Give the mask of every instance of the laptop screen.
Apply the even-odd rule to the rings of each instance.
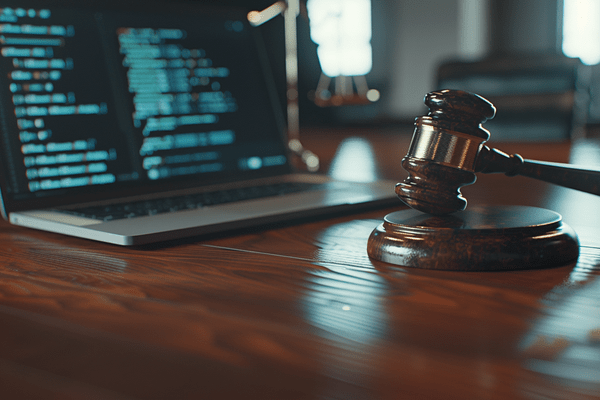
[[[0,1],[0,129],[2,196],[8,211],[56,205],[64,202],[161,191],[276,174],[290,171],[283,139],[282,118],[277,111],[257,32],[247,22],[243,12],[208,9],[196,3],[159,3],[139,2],[141,11],[133,9],[132,2],[120,9],[106,5],[101,8],[76,4],[68,7],[56,1]]]

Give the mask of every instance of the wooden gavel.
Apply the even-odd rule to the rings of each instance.
[[[589,193],[600,195],[600,171],[579,168],[566,164],[527,160],[517,154],[510,155],[483,144],[490,138],[490,134],[481,124],[494,117],[496,110],[492,103],[480,96],[468,92],[456,90],[442,90],[432,92],[426,95],[424,101],[430,110],[427,116],[417,117],[415,124],[415,131],[407,154],[402,161],[402,166],[410,174],[404,181],[396,185],[395,192],[402,201],[412,208],[434,215],[442,215],[466,209],[467,202],[460,192],[460,188],[476,182],[476,172],[489,173],[504,173],[509,176],[521,175]]]

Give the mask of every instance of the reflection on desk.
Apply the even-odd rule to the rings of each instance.
[[[275,399],[520,398],[595,398],[600,391],[600,247],[597,217],[579,218],[569,210],[600,208],[599,198],[588,198],[585,207],[567,200],[573,191],[559,192],[548,184],[501,176],[481,176],[468,195],[471,204],[513,204],[552,207],[578,232],[583,248],[576,264],[542,270],[467,273],[410,269],[372,261],[366,256],[366,242],[371,231],[394,208],[233,233],[211,238],[193,238],[173,244],[130,249],[0,224],[0,390],[4,398],[130,399],[134,398],[221,399],[238,398]],[[343,160],[334,160],[338,145],[349,135],[370,146],[376,156],[373,170],[381,177],[401,180],[400,160],[411,137],[391,131],[368,132],[352,130],[305,136],[306,147],[317,150],[327,169]],[[536,144],[514,149],[525,157],[561,162],[569,161],[570,144]]]

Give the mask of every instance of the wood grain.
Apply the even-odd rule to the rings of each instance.
[[[6,399],[235,399],[307,399],[560,398],[579,399],[596,398],[599,392],[600,292],[600,246],[594,245],[599,229],[589,227],[577,263],[557,268],[506,272],[470,273],[409,269],[373,261],[366,256],[367,236],[386,214],[398,207],[296,223],[139,248],[125,248],[0,224],[0,390]],[[473,184],[473,201],[512,204],[502,194],[509,186],[523,194],[523,204],[538,206],[549,199],[526,181],[495,178]],[[379,160],[379,170],[391,177],[392,145],[403,141],[385,131],[371,140],[374,149],[390,156]],[[557,159],[569,155],[568,144],[547,145]],[[335,154],[335,132],[321,146]]]

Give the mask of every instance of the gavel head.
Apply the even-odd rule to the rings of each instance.
[[[430,110],[428,115],[416,118],[415,131],[407,154],[402,161],[402,166],[410,174],[404,181],[396,185],[395,192],[402,201],[412,208],[434,215],[442,215],[465,209],[467,202],[460,192],[461,187],[476,182],[475,169],[478,153],[490,136],[489,132],[483,128],[481,124],[495,115],[495,108],[488,100],[469,92],[454,90],[433,91],[426,95],[424,101]]]

